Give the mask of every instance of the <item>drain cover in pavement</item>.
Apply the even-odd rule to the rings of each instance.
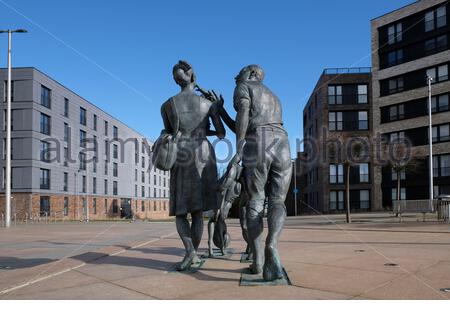
[[[394,263],[385,263],[384,266],[398,266],[398,264]]]
[[[446,293],[450,293],[450,288],[442,288],[439,290]]]
[[[355,250],[353,251],[355,252],[359,252],[357,253],[361,252],[365,252],[365,250],[359,249]]]

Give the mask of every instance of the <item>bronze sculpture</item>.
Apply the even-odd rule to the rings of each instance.
[[[197,252],[203,234],[203,212],[218,209],[218,198],[213,190],[217,190],[218,183],[215,152],[206,135],[216,134],[222,140],[226,134],[220,118],[218,111],[223,103],[223,99],[212,102],[200,96],[195,93],[196,77],[192,67],[186,61],[179,61],[173,68],[173,77],[175,81],[181,88],[181,92],[167,100],[161,107],[161,113],[164,125],[162,136],[169,134],[178,134],[177,143],[177,155],[175,163],[171,169],[169,214],[176,217],[176,223],[177,231],[185,247],[186,253],[184,258],[177,268],[179,271],[183,271],[199,260]],[[209,123],[210,119],[216,131],[209,130]],[[188,216],[189,212],[193,221],[189,225]],[[178,133],[173,132],[177,129]]]
[[[248,195],[246,214],[249,241],[253,254],[253,262],[251,266],[251,271],[256,274],[263,272],[263,277],[266,281],[281,280],[284,276],[278,251],[278,239],[283,227],[286,215],[286,208],[284,202],[288,191],[291,175],[290,149],[287,134],[283,127],[281,104],[279,100],[262,82],[264,78],[264,71],[258,65],[249,65],[241,70],[236,78],[236,86],[234,94],[234,107],[237,111],[236,126],[236,144],[238,153],[242,155],[244,184]],[[267,219],[268,225],[268,235],[266,240],[264,252],[262,246],[263,222],[264,202],[267,195],[268,201]]]

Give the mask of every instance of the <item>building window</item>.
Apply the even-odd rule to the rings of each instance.
[[[113,145],[113,157],[114,159],[118,159],[118,147],[117,145]]]
[[[107,157],[109,153],[109,144],[108,140],[105,140],[104,143],[104,153]]]
[[[69,173],[65,172],[63,174],[63,191],[67,192],[68,190],[68,174]]]
[[[82,177],[82,191],[80,192],[85,193],[86,193],[86,184],[87,182],[86,177],[84,174]]]
[[[105,120],[104,123],[104,135],[107,136],[108,136],[108,121]]]
[[[400,175],[400,180],[405,180],[406,178],[406,171],[407,170],[403,169],[397,172],[398,171],[393,168],[391,170],[391,180],[393,181],[397,181],[398,175],[399,173]]]
[[[367,163],[363,163],[359,164],[359,182],[362,183],[368,183],[369,181],[369,164]]]
[[[342,112],[329,112],[329,130],[332,131],[342,131],[343,129],[343,121]]]
[[[138,191],[138,187],[136,184],[134,190],[135,188],[134,192],[135,190],[134,194],[135,192],[135,196],[136,198],[138,193],[137,189]]]
[[[86,170],[87,164],[86,157],[86,153],[82,152],[80,152],[79,155],[79,169],[82,170]]]
[[[97,178],[95,177],[93,177],[92,184],[92,193],[95,194],[97,193]]]
[[[390,79],[389,82],[389,94],[392,94],[400,92],[404,90],[404,84],[403,77],[397,77],[399,78]]]
[[[118,128],[117,126],[113,126],[113,139],[117,140],[118,138]]]
[[[449,109],[449,94],[444,94],[438,96],[432,97],[432,112],[437,112],[448,111]]]
[[[433,142],[441,142],[450,141],[450,124],[441,124],[443,125],[433,126],[432,130],[433,138]]]
[[[399,64],[401,64],[403,61],[403,49],[399,49],[388,53],[388,65],[389,67],[392,66]]]
[[[48,135],[50,135],[51,131],[51,127],[50,116],[42,113],[40,115],[40,133]]]
[[[358,103],[361,104],[367,104],[368,102],[368,85],[358,85]]]
[[[141,182],[144,183],[145,183],[145,173],[143,170],[141,173]]]
[[[107,195],[108,193],[108,180],[106,179],[104,179],[104,194]]]
[[[80,107],[80,124],[82,125],[86,125],[86,109],[85,109],[82,107]]]
[[[118,213],[118,200],[116,199],[113,200],[113,206],[112,204],[113,208],[111,209],[113,209],[113,213],[116,213],[114,214]]]
[[[69,127],[68,123],[64,123],[64,141],[67,142],[69,141]]]
[[[80,147],[85,148],[86,146],[86,131],[80,130],[79,133]]]
[[[69,154],[68,147],[64,147],[64,166],[66,167],[68,166],[68,162]]]
[[[104,175],[108,175],[108,161],[105,161],[104,164]]]
[[[117,163],[113,163],[113,175],[114,177],[118,177],[118,165]]]
[[[97,214],[97,199],[95,198],[93,198],[93,214]]]
[[[344,208],[344,191],[330,191],[330,210],[343,210]]]
[[[7,94],[8,96],[7,87],[7,82],[5,79],[4,84],[3,97],[3,102],[7,103]],[[13,79],[11,82],[11,102],[14,102],[14,90],[15,82]]]
[[[68,197],[64,197],[64,207],[63,212],[64,216],[68,216],[69,206],[69,199]]]
[[[118,195],[118,185],[117,181],[113,181],[113,195]]]
[[[93,130],[97,131],[95,130],[97,130],[97,124],[98,118],[96,114],[94,114],[93,117]]]
[[[448,154],[446,155],[441,155],[433,156],[433,161],[434,177],[449,177],[450,175],[450,155]]]
[[[64,110],[63,114],[65,117],[69,117],[69,99],[65,98],[64,99]]]
[[[394,121],[404,119],[405,117],[404,109],[404,105],[402,104],[398,104],[400,105],[397,105],[389,107],[389,117],[390,121]]]
[[[402,130],[402,132],[398,132],[390,133],[389,136],[389,142],[394,143],[400,143],[405,140],[405,134]]]
[[[342,86],[336,86],[332,85],[334,86],[328,86],[328,103],[331,105],[337,105],[342,104]]]
[[[40,169],[40,189],[50,189],[50,170],[46,169]]]
[[[340,184],[344,183],[344,175],[343,164],[330,164],[329,168],[330,174],[329,172],[330,176],[329,178],[330,184]]]
[[[395,23],[397,24],[390,25],[388,28],[388,44],[393,44],[397,42],[401,42],[402,40],[402,23]]]
[[[46,162],[50,162],[50,144],[49,142],[41,141],[40,146],[40,160]]]
[[[143,186],[141,186],[141,197],[144,198],[145,196],[145,187]]]
[[[50,109],[51,107],[51,91],[50,89],[46,87],[41,85],[41,105],[43,105],[45,107]]]
[[[138,172],[136,168],[135,171],[135,176],[134,174],[135,178],[135,182],[137,182],[138,178],[137,175],[138,177]]]
[[[433,10],[430,11],[425,14],[425,32],[427,32],[443,27],[447,25],[446,11],[446,7],[445,5]]]
[[[361,130],[368,130],[368,112],[366,111],[359,111],[358,114],[358,129]]]
[[[424,42],[425,50],[425,54],[428,55],[442,51],[446,49],[447,49],[448,43],[448,39],[446,34],[441,36],[427,40]]]
[[[400,190],[400,200],[406,200],[406,189],[403,187],[401,187]],[[392,188],[392,191],[391,196],[393,201],[396,201],[397,199],[397,188]]]
[[[442,65],[440,66],[427,69],[426,73],[427,77],[432,78],[432,83],[436,83],[448,80],[448,65]]]
[[[143,155],[141,159],[142,160],[141,165],[142,168],[145,168],[145,158]]]
[[[359,208],[362,209],[369,209],[370,207],[370,194],[369,190],[360,190],[359,193],[360,193],[359,198]]]
[[[104,209],[106,214],[109,212],[108,207],[108,200],[106,199],[104,199]]]
[[[50,197],[48,196],[40,196],[40,216],[46,216],[44,217],[50,216],[50,209],[51,211],[50,204]]]

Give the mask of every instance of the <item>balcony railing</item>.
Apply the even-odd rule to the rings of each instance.
[[[354,68],[330,68],[324,69],[323,73],[324,75],[343,74],[370,74],[371,72],[371,67],[356,67]]]

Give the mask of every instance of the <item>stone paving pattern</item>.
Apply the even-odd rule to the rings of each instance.
[[[248,265],[239,262],[244,248],[238,220],[228,221],[233,254],[224,259],[207,259],[199,271],[192,273],[171,272],[175,263],[180,261],[184,252],[173,222],[107,222],[36,224],[20,225],[0,230],[0,299],[450,299],[450,293],[440,292],[441,288],[450,287],[450,225],[433,221],[423,222],[416,216],[404,217],[401,223],[389,214],[367,214],[354,216],[352,225],[344,224],[344,216],[320,216],[289,218],[280,240],[280,247],[283,264],[292,284],[288,286],[239,286],[240,274]],[[200,255],[206,251],[206,222]],[[398,266],[385,266],[391,262]]]

